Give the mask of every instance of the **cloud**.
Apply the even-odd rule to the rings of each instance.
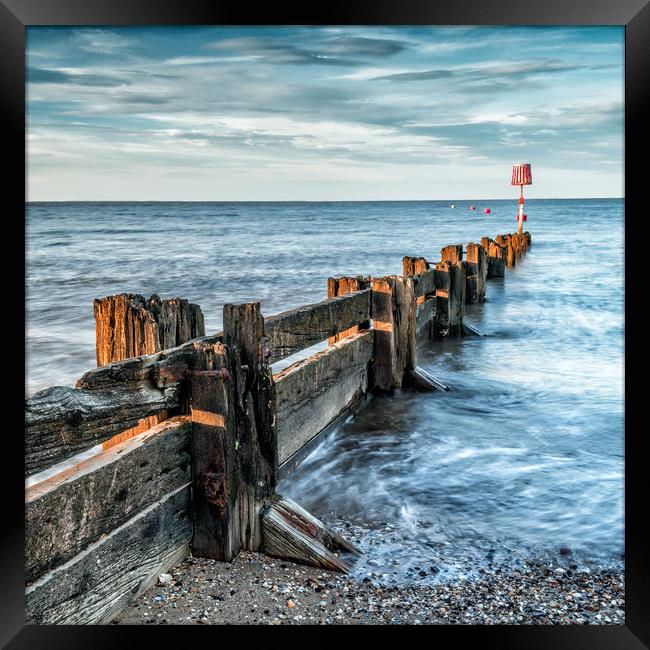
[[[346,36],[348,37],[341,37],[326,41],[325,48],[329,53],[359,56],[366,57],[389,57],[399,53],[406,49],[407,46],[405,42],[396,40]]]
[[[345,66],[356,66],[360,63],[355,60],[331,56],[326,53],[304,48],[278,40],[261,37],[241,37],[225,39],[211,43],[209,47],[220,50],[228,50],[240,53],[253,54],[259,62],[274,64],[282,64],[305,65],[311,64]]]
[[[71,73],[60,70],[39,68],[28,68],[27,73],[27,83],[33,83],[68,84],[75,85],[105,87],[113,87],[131,84],[130,81],[122,76],[110,76],[101,74],[87,73]]]

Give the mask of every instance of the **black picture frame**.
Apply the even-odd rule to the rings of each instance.
[[[626,41],[625,66],[625,201],[626,245],[625,268],[627,344],[626,348],[625,535],[626,551],[625,564],[626,626],[436,626],[428,631],[434,642],[450,633],[454,641],[505,648],[607,648],[618,649],[647,648],[650,644],[650,577],[648,567],[648,542],[642,533],[649,485],[642,447],[648,426],[635,417],[645,382],[632,380],[631,367],[640,361],[631,344],[644,321],[632,312],[646,296],[632,287],[642,280],[641,262],[644,253],[639,243],[639,225],[645,216],[642,201],[645,148],[649,140],[647,123],[650,70],[650,6],[646,0],[502,0],[490,2],[483,0],[340,0],[319,6],[306,3],[282,6],[272,3],[255,7],[227,0],[0,0],[0,111],[3,126],[5,161],[18,174],[14,182],[7,184],[4,195],[5,223],[13,228],[14,249],[21,250],[15,241],[24,235],[25,181],[25,27],[42,25],[247,24],[305,25],[316,24],[560,25],[625,25]],[[2,538],[0,642],[8,648],[109,647],[142,639],[146,630],[147,644],[158,643],[160,631],[168,637],[171,631],[165,626],[130,627],[114,626],[24,626],[24,500],[22,466],[23,441],[12,426],[4,438],[5,450],[10,440],[16,445],[6,453],[2,475],[5,480]],[[24,335],[25,323],[18,308],[2,341],[13,341]],[[209,643],[225,642],[211,626],[183,626],[181,634],[205,634]],[[9,276],[15,302],[25,299],[25,287]],[[6,398],[16,414],[22,397]],[[19,394],[21,384],[14,376],[12,390]]]

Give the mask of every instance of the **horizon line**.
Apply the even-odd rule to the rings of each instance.
[[[41,203],[346,203],[355,202],[360,203],[375,202],[379,203],[394,202],[466,202],[503,201],[510,200],[517,201],[517,197],[504,197],[500,198],[454,199],[169,199],[165,200],[155,199],[52,199],[26,200],[24,204]],[[624,196],[605,196],[585,197],[543,197],[527,198],[526,202],[541,200],[609,200],[619,199],[624,200]]]

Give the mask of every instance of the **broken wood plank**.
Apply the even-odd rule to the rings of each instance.
[[[481,337],[486,336],[477,329],[464,321],[463,320],[462,327],[462,332],[463,336],[477,336]]]
[[[159,501],[151,505],[65,563],[51,571],[26,588],[26,624],[107,624],[131,602],[155,583],[159,575],[182,561],[188,554],[191,534],[190,511],[190,486],[186,485],[166,495]]]
[[[357,276],[351,277],[328,278],[327,291],[327,295],[328,299],[348,294],[354,292],[369,288],[371,281],[370,277]],[[342,331],[334,336],[328,338],[328,344],[331,345],[338,341],[359,331],[359,329],[367,329],[371,326],[369,320]]]
[[[388,276],[374,279],[372,287],[372,309],[373,327],[375,331],[373,359],[370,384],[373,391],[380,393],[389,393],[402,387],[405,375],[415,366],[416,336],[416,307],[412,277]]]
[[[424,392],[435,390],[449,391],[450,388],[432,375],[417,365],[409,374],[409,385],[416,390]]]
[[[106,440],[130,427],[136,426],[142,418],[154,415],[179,404],[180,387],[178,383],[160,388],[144,384],[136,386],[130,385],[92,391],[59,386],[46,389],[31,396],[25,401],[25,474],[29,476]]]
[[[274,376],[277,401],[277,426],[279,463],[283,463],[323,430],[341,413],[347,409],[364,395],[368,386],[368,367],[372,357],[374,330],[359,332],[308,358],[290,366]]]
[[[232,373],[235,378],[235,416],[239,473],[239,485],[238,508],[241,544],[244,549],[257,552],[262,545],[261,512],[275,491],[279,470],[277,426],[276,390],[270,365],[271,350],[265,334],[265,322],[260,310],[260,302],[244,304],[225,304],[223,314],[224,341],[236,356],[234,368],[231,362]]]
[[[319,520],[288,498],[276,495],[264,511],[262,516],[263,542],[264,553],[275,557],[287,559],[300,563],[340,572],[347,573],[353,568],[355,556],[359,555],[361,551],[341,536],[328,528]],[[336,556],[334,552],[338,550],[353,556],[352,558]]]
[[[90,544],[95,542],[168,493],[190,481],[190,425],[188,416],[178,416],[142,434],[76,465],[26,489],[25,502],[25,580],[30,583],[47,571],[66,562]]]
[[[370,317],[370,288],[317,303],[300,307],[269,317],[265,319],[265,333],[268,338],[271,352],[270,363],[274,363],[284,358],[322,341],[354,326],[367,321]]]

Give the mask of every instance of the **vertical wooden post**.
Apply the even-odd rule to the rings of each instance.
[[[406,278],[409,276],[422,274],[430,268],[428,261],[423,257],[417,257],[403,256],[403,277]],[[416,304],[423,304],[427,297],[423,295],[418,297],[416,300]]]
[[[530,248],[532,245],[532,240],[531,235],[529,231],[525,231],[524,234],[524,235],[527,239],[527,248]]]
[[[203,315],[199,306],[180,298],[161,300],[155,293],[148,301],[141,295],[124,293],[94,300],[94,313],[96,324],[96,345],[97,365],[100,366],[134,357],[153,353],[176,346],[205,334]]]
[[[197,368],[190,374],[190,409],[192,424],[192,510],[193,528],[192,551],[195,556],[227,561],[233,560],[241,548],[240,531],[238,518],[239,476],[235,414],[235,379],[232,373],[232,351],[220,343],[197,350]]]
[[[452,262],[448,261],[441,261],[436,266],[436,313],[434,323],[434,334],[437,338],[460,334],[464,311],[464,307],[466,296],[466,267],[463,261]]]
[[[466,301],[469,303],[483,302],[485,297],[485,285],[487,274],[487,255],[482,245],[469,242],[466,247],[467,282],[466,289]]]
[[[94,315],[96,323],[96,357],[98,366],[138,356],[152,354],[164,349],[168,349],[205,334],[203,315],[199,306],[179,297],[162,301],[156,293],[147,300],[141,295],[123,293],[94,300]],[[121,442],[149,429],[167,418],[167,412],[164,411],[156,415],[144,418],[135,426],[126,430],[102,443],[102,448],[106,450]]]
[[[235,418],[237,435],[239,471],[239,528],[242,548],[252,551],[261,550],[262,544],[261,511],[271,501],[278,479],[278,464],[275,387],[269,363],[270,353],[267,339],[264,335],[264,321],[260,311],[260,302],[244,304],[225,304],[223,314],[223,329],[224,343],[233,351],[235,359]]]
[[[328,278],[327,291],[327,299],[368,288],[371,283],[370,277],[357,276],[351,277]],[[362,329],[367,329],[371,326],[368,320],[366,322],[359,324],[328,338],[328,343],[330,346],[338,341],[351,335]]]
[[[447,245],[441,249],[441,261],[458,262],[462,260],[463,248],[461,243],[456,245]]]
[[[516,263],[515,251],[513,247],[511,235],[507,234],[508,235],[498,235],[496,239],[496,243],[502,246],[506,249],[506,263],[507,267],[514,267]]]
[[[415,299],[412,279],[395,276],[387,276],[372,280],[372,318],[375,331],[371,386],[375,392],[386,393],[403,387],[410,373],[415,367],[416,340]]]

